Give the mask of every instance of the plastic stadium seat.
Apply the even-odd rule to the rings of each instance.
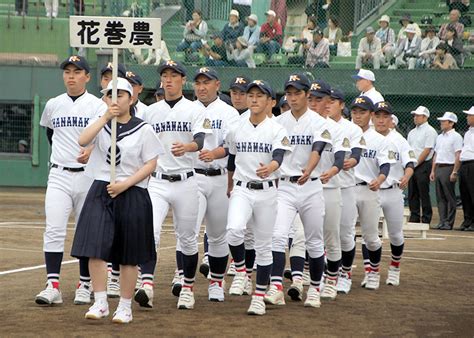
[[[266,55],[263,53],[254,53],[253,56],[253,58],[255,62],[256,66],[262,65],[266,60]]]

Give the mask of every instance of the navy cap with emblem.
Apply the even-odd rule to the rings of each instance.
[[[271,87],[265,82],[262,80],[255,80],[251,82],[247,85],[246,92],[249,92],[252,88],[256,87],[266,94],[271,97],[273,97],[273,91]]]
[[[351,105],[351,109],[358,107],[363,109],[366,110],[374,111],[374,106],[372,101],[369,97],[365,96],[358,96],[352,101]]]
[[[310,95],[312,96],[321,97],[330,96],[331,94],[331,88],[329,84],[324,81],[320,80],[316,80],[311,83],[310,90]]]
[[[74,55],[67,58],[61,63],[60,67],[61,69],[65,69],[69,64],[71,64],[82,70],[85,70],[86,74],[90,72],[90,68],[88,63],[86,59],[85,58],[81,56]]]
[[[143,81],[141,77],[137,74],[131,71],[127,71],[126,74],[126,78],[132,85],[135,84],[140,86],[143,85]]]
[[[217,72],[213,69],[208,67],[202,67],[198,69],[194,77],[194,81],[201,75],[206,77],[211,80],[219,80]]]
[[[376,113],[379,112],[385,112],[391,115],[392,113],[393,115],[393,111],[392,107],[389,102],[385,101],[382,101],[375,104],[374,112]]]
[[[306,91],[310,89],[311,84],[308,78],[305,74],[291,74],[285,83],[284,88],[286,91],[289,87],[293,87],[297,89],[298,90],[302,90]]]
[[[284,105],[287,104],[288,106],[288,102],[286,96],[287,95],[285,95],[281,97],[278,105],[280,108]]]
[[[162,81],[158,81],[156,87],[155,95],[162,96],[160,95],[164,95],[164,91],[163,86],[161,82]]]
[[[345,99],[345,96],[343,92],[341,90],[337,89],[331,89],[331,95],[330,93],[331,98],[336,99],[342,101],[346,100]]]
[[[121,77],[125,77],[126,75],[126,70],[124,65],[120,63],[119,63],[117,67],[118,76]],[[101,74],[102,76],[105,72],[110,71],[112,72],[113,65],[112,62],[108,62],[101,70]]]
[[[245,92],[248,84],[251,82],[250,79],[244,76],[236,76],[231,82],[229,88],[230,89],[237,89]]]
[[[173,60],[169,60],[160,64],[159,68],[158,66],[158,71],[160,75],[162,74],[164,70],[169,69],[173,70],[178,73],[182,75],[182,76],[186,76],[186,70],[184,66],[179,62]]]

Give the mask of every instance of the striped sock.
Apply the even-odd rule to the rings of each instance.
[[[401,259],[402,257],[404,246],[403,242],[400,246],[396,246],[392,244],[391,245],[391,263],[390,265],[396,268],[399,268]]]
[[[370,265],[369,252],[365,244],[361,244],[362,252],[363,259],[364,269],[366,273],[370,272]]]
[[[141,272],[142,284],[148,284],[152,286],[153,286],[154,279],[154,275],[156,263],[156,259],[151,261],[144,264],[141,264],[139,268]]]
[[[198,253],[196,253],[192,255],[185,255],[183,252],[182,256],[184,277],[184,282],[183,287],[191,288],[192,289],[194,284],[196,271],[198,262]]]
[[[234,262],[235,268],[237,272],[244,272],[246,271],[245,266],[245,247],[243,242],[242,244],[241,244],[237,246],[229,245],[230,251],[234,260]]]
[[[246,269],[247,277],[250,278],[252,277],[253,269],[255,261],[255,258],[256,254],[254,249],[245,249],[245,265]]]
[[[373,251],[369,250],[370,264],[370,271],[378,273],[379,272],[380,264],[381,260],[382,248],[378,248],[380,249]]]
[[[59,279],[62,259],[63,257],[63,253],[61,252],[44,252],[45,258],[47,276],[48,282],[49,280],[52,284],[54,288],[59,288]]]
[[[256,286],[254,294],[255,296],[259,296],[263,297],[265,295],[270,278],[270,276],[272,268],[272,264],[268,265],[264,266],[258,265],[257,269],[256,278]]]
[[[301,280],[303,275],[303,271],[305,263],[305,259],[303,257],[293,256],[295,257],[290,257],[290,264],[292,272],[292,279],[295,280],[295,278]]]
[[[276,286],[278,290],[283,290],[283,280],[281,276],[271,276],[270,280],[271,284]]]
[[[341,260],[341,269],[342,273],[348,274],[350,279],[351,274],[353,261],[354,261],[356,247],[355,249],[355,245],[352,250],[348,251],[342,251]]]
[[[214,282],[218,282],[221,287],[222,285],[222,281],[223,281],[227,266],[228,256],[228,255],[222,257],[218,257],[208,256],[209,258],[209,262],[211,277],[211,283]]]
[[[310,280],[310,285],[316,287],[319,291],[319,287],[324,268],[324,255],[317,258],[309,258],[309,266],[311,281]]]
[[[272,269],[271,273],[272,279],[278,280],[281,282],[278,284],[282,285],[282,278],[284,270],[286,258],[285,257],[285,252],[282,252],[272,251],[273,261]]]

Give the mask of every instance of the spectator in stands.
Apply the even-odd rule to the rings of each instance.
[[[409,24],[405,29],[406,37],[400,40],[398,44],[397,49],[395,53],[395,63],[394,67],[389,67],[392,69],[396,69],[402,67],[406,67],[409,69],[415,69],[416,60],[419,54],[421,46],[421,38],[416,35],[416,30],[413,24]]]
[[[436,34],[436,28],[433,26],[429,26],[425,31],[425,38],[422,40],[420,50],[416,64],[416,68],[430,68],[434,59],[436,51],[436,47],[440,41]]]
[[[337,55],[337,45],[340,41],[342,37],[342,31],[340,27],[339,26],[337,19],[331,16],[328,20],[328,26],[323,30],[324,36],[324,38],[328,39],[329,43],[330,54],[333,55]]]
[[[436,47],[436,55],[435,57],[431,68],[436,69],[458,69],[458,67],[455,60],[451,54],[447,52],[447,47],[446,43],[442,42]]]
[[[381,63],[385,65],[389,65],[390,64],[396,49],[395,42],[395,33],[393,29],[389,27],[390,21],[390,17],[387,15],[383,15],[379,21],[379,26],[380,28],[376,31],[375,36],[379,38],[381,42],[382,49],[381,50]]]
[[[228,64],[226,47],[225,47],[222,36],[222,33],[218,32],[211,36],[214,42],[213,46],[210,48],[208,44],[204,44],[203,53],[206,57],[206,66],[227,66]]]
[[[170,60],[170,57],[168,49],[165,41],[161,39],[161,44],[160,48],[154,49],[149,49],[147,59],[142,63],[146,65],[151,64],[154,60],[154,64],[158,66],[162,61],[166,61]]]
[[[399,32],[397,38],[397,43],[399,43],[401,39],[405,38],[406,37],[405,32],[406,27],[410,24],[414,25],[416,31],[416,35],[420,37],[421,37],[421,30],[417,23],[415,23],[412,19],[411,21],[411,16],[410,14],[406,14],[401,18],[399,22],[402,27]]]
[[[362,38],[360,41],[358,49],[358,54],[356,60],[356,69],[361,69],[363,65],[366,66],[373,66],[374,69],[380,69],[381,47],[381,42],[379,38],[375,36],[375,30],[370,26],[366,28],[366,37]]]
[[[256,53],[265,53],[269,59],[274,53],[278,53],[281,47],[282,43],[282,37],[283,35],[281,26],[276,19],[276,13],[272,10],[270,10],[265,13],[266,14],[267,22],[262,25],[260,31],[260,39],[256,49]]]
[[[313,40],[309,42],[306,46],[307,52],[306,62],[305,64],[307,68],[329,68],[329,54],[330,56],[329,47],[329,43],[328,39],[324,38],[323,32],[318,29],[313,32]]]
[[[15,0],[15,15],[19,15],[24,16],[28,14],[28,0]]]
[[[274,11],[276,14],[277,20],[278,22],[281,26],[283,31],[285,30],[287,19],[287,7],[286,0],[271,0],[270,7],[270,9]]]
[[[313,32],[317,27],[316,21],[316,17],[312,16],[307,18],[307,24],[304,28],[301,33],[300,38],[303,42],[306,41],[306,43],[300,43],[298,51],[298,55],[300,56],[304,56],[305,52],[305,45],[313,39]]]
[[[446,32],[444,41],[447,46],[447,51],[453,56],[456,61],[458,67],[462,67],[463,63],[463,44],[462,40],[458,37],[456,29],[454,25],[448,25]]]
[[[232,9],[236,10],[239,12],[241,20],[244,23],[247,18],[251,15],[251,12],[252,0],[233,0],[232,3]]]
[[[317,25],[320,29],[324,29],[327,25],[326,14],[327,16],[327,10],[331,1],[329,0],[314,0],[305,8],[305,13],[308,17],[312,16],[316,17],[317,21]]]
[[[188,51],[195,52],[201,48],[205,44],[208,30],[208,26],[206,22],[202,19],[202,15],[201,10],[195,9],[192,14],[192,20],[188,21],[185,26],[183,33],[184,38],[181,43],[177,47],[177,51]]]
[[[229,22],[225,24],[224,28],[222,30],[222,37],[225,44],[230,44],[228,43],[234,44],[238,37],[243,35],[244,30],[244,26],[239,20],[239,12],[234,9],[230,11]]]
[[[450,11],[449,16],[449,22],[442,25],[438,33],[438,37],[442,40],[446,40],[446,34],[449,26],[454,26],[456,30],[457,34],[457,36],[462,37],[463,35],[464,30],[464,26],[463,24],[459,22],[459,20],[461,16],[460,11],[456,9],[454,9]]]
[[[246,39],[242,36],[237,38],[236,43],[236,47],[230,46],[230,52],[228,56],[228,60],[232,60],[231,65],[234,65],[240,67],[256,68],[255,60],[254,62],[253,57],[253,50],[249,47]]]
[[[21,153],[28,153],[29,151],[28,147],[28,143],[27,141],[22,139],[23,140],[19,140],[18,145],[18,152]]]
[[[50,18],[51,17],[56,18],[58,14],[59,0],[45,0],[44,3],[46,11],[46,17]]]
[[[248,15],[247,21],[248,25],[244,27],[243,37],[247,40],[248,44],[248,48],[255,48],[259,40],[260,32],[260,26],[258,26],[258,19],[257,15],[253,14],[252,13],[249,17]]]
[[[451,11],[454,9],[455,9],[459,10],[461,14],[469,11],[470,3],[470,1],[468,0],[447,0],[446,2],[450,12]]]

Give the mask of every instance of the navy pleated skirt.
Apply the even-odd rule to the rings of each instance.
[[[151,201],[147,190],[136,186],[130,188],[113,199],[108,193],[106,188],[109,182],[95,180],[90,188],[79,218],[72,247],[71,256],[79,258],[86,257],[103,259],[108,262],[126,265],[136,265],[148,262],[156,258],[156,253],[153,228],[153,214]]]

